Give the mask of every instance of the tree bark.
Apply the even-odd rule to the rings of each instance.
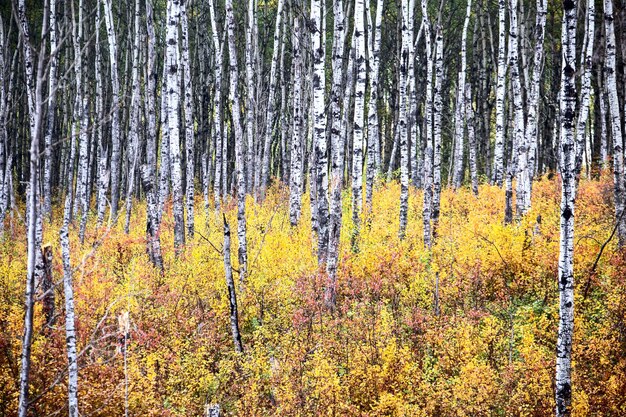
[[[504,105],[506,85],[506,73],[507,69],[506,60],[506,0],[498,0],[498,26],[499,30],[498,45],[497,74],[496,97],[496,123],[493,176],[493,182],[501,188],[504,177],[504,124],[505,114]]]

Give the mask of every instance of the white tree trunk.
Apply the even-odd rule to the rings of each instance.
[[[412,13],[413,1],[402,1],[402,45],[400,57],[399,91],[400,89],[399,112],[398,123],[401,159],[400,170],[401,168],[401,176],[400,180],[401,188],[400,202],[399,235],[400,239],[404,239],[407,225],[408,205],[409,166],[408,125],[407,117],[409,101],[409,93],[407,90],[407,83],[409,63],[409,50],[412,46]]]
[[[376,174],[380,172],[381,168],[380,153],[380,129],[377,110],[380,58],[382,16],[384,0],[377,0],[376,7],[375,25],[373,33],[369,31],[368,36],[371,42],[371,52],[369,60],[369,72],[368,79],[370,92],[368,106],[367,125],[367,167],[366,207],[370,210],[372,202],[373,187]],[[371,17],[369,13],[369,0],[366,4],[368,21],[368,28],[371,29]]]
[[[283,5],[285,0],[278,0],[276,12],[276,17],[272,58],[270,71],[268,100],[266,117],[265,121],[264,142],[262,165],[261,170],[261,199],[265,199],[265,193],[269,182],[271,155],[270,155],[273,136],[274,114],[276,89],[278,77],[276,76],[280,46],[280,31]]]
[[[587,6],[585,24],[585,41],[583,45],[583,56],[581,64],[584,69],[581,82],[580,101],[578,116],[576,124],[576,167],[577,179],[580,174],[582,166],[583,157],[583,153],[586,143],[586,130],[588,122],[589,111],[592,87],[591,82],[593,62],[593,53],[595,26],[595,5],[593,0],[587,0]],[[589,160],[587,164],[589,167]]]
[[[499,32],[498,43],[497,76],[496,97],[496,124],[493,175],[493,182],[501,188],[504,177],[504,127],[505,115],[504,104],[506,85],[506,73],[507,69],[506,60],[506,0],[498,0],[498,23]]]
[[[427,11],[427,0],[421,0],[422,16],[425,36],[427,67],[426,94],[424,109],[424,128],[423,132],[426,144],[424,155],[424,173],[423,186],[424,190],[423,213],[423,230],[424,246],[430,248],[432,245],[432,231],[431,224],[433,197],[433,130],[432,125],[433,113],[433,72],[434,66],[431,41],[431,27]]]
[[[531,181],[538,169],[537,164],[538,140],[539,133],[538,126],[539,103],[542,69],[543,71],[543,46],[544,40],[547,9],[547,0],[536,0],[535,46],[532,77],[528,99],[527,108],[527,132],[526,136],[529,148],[528,155],[528,166],[531,177]]]
[[[193,91],[191,72],[192,70],[189,49],[189,41],[187,13],[185,0],[182,0],[181,6],[182,62],[184,89],[185,138],[185,148],[186,186],[187,226],[187,235],[189,239],[193,239],[194,235],[194,213],[195,191],[194,177],[195,169],[194,165],[195,147],[193,109],[192,95]]]
[[[513,143],[516,151],[517,161],[516,208],[517,216],[522,216],[530,209],[531,203],[531,179],[529,163],[529,148],[526,136],[524,113],[522,98],[522,87],[519,69],[519,41],[518,18],[518,0],[510,0],[510,7],[509,62],[513,97],[514,117],[513,134],[514,138]]]
[[[126,193],[126,211],[125,232],[128,234],[130,226],[130,219],[132,208],[135,177],[140,150],[139,137],[139,124],[140,120],[139,109],[139,97],[140,93],[139,68],[140,63],[139,52],[139,37],[140,11],[139,0],[135,0],[134,27],[133,59],[132,72],[132,93],[131,98],[129,143],[127,163],[128,161],[128,171]]]
[[[331,196],[330,207],[330,220],[327,265],[327,272],[329,276],[329,282],[325,291],[325,304],[331,308],[335,306],[336,272],[338,262],[340,238],[342,223],[342,196],[344,165],[344,151],[345,147],[344,138],[342,134],[341,99],[342,91],[344,44],[347,30],[342,1],[338,0],[333,3],[334,13],[333,45],[332,66],[333,74],[331,96],[331,170],[330,192]]]
[[[432,234],[435,239],[436,235],[440,211],[441,175],[441,132],[442,128],[441,123],[443,108],[442,88],[443,84],[443,40],[442,27],[438,23],[436,32],[435,53],[435,72],[433,122],[433,197],[432,220]]]
[[[98,190],[97,197],[97,217],[98,225],[101,225],[103,221],[107,203],[107,199],[106,195],[109,183],[110,172],[107,168],[108,148],[105,144],[105,140],[102,127],[103,124],[101,120],[96,120],[96,139],[98,146],[98,175],[97,186]],[[95,56],[96,101],[95,106],[96,115],[101,115],[103,111],[103,85],[101,72],[102,68],[102,58],[100,46],[100,31],[101,23],[100,4],[98,3],[96,7]]]
[[[464,117],[466,108],[465,103],[466,61],[466,53],[467,33],[471,12],[471,0],[468,0],[465,19],[463,27],[461,43],[461,59],[460,70],[458,75],[456,107],[455,112],[455,132],[454,141],[455,145],[454,158],[453,181],[453,187],[456,189],[460,187],[463,179],[464,145],[464,133],[466,122]]]
[[[48,85],[48,113],[46,123],[46,128],[44,138],[44,162],[43,185],[43,195],[44,199],[42,216],[51,216],[51,191],[52,151],[52,137],[54,128],[56,108],[57,77],[58,55],[57,49],[56,6],[56,0],[49,0],[49,28],[50,50],[51,52],[49,64]],[[99,5],[97,5],[98,20],[99,22]],[[0,162],[3,157],[0,151]],[[0,45],[4,45],[3,38]],[[3,168],[0,165],[0,174]],[[0,68],[4,69],[4,63]],[[99,45],[95,47],[99,49]],[[4,139],[0,138],[0,142]],[[0,81],[3,85],[3,80]],[[1,181],[2,175],[0,176]]]
[[[245,278],[247,270],[247,248],[246,225],[245,209],[246,197],[246,180],[244,172],[244,151],[243,134],[241,126],[240,104],[237,90],[238,88],[238,74],[237,57],[235,45],[235,23],[233,13],[232,0],[226,0],[226,15],[229,51],[229,67],[230,75],[229,96],[230,106],[232,114],[232,123],[235,139],[235,156],[237,184],[238,228],[238,234],[239,246],[238,255],[239,261],[240,281],[243,282]]]
[[[472,101],[472,96],[471,85],[467,83],[465,93],[465,118],[467,125],[467,129],[469,152],[469,163],[471,183],[472,192],[477,196],[478,194],[478,188],[477,151],[476,140],[474,130],[475,123],[473,106]]]
[[[120,138],[119,101],[120,91],[118,75],[117,44],[111,5],[111,0],[102,0],[104,6],[106,27],[109,46],[109,55],[111,86],[112,86],[111,97],[111,138],[112,148],[110,173],[111,193],[111,219],[116,223],[120,192],[120,171],[121,155]]]
[[[324,34],[322,21],[325,17],[322,12],[322,0],[312,0],[310,25],[311,33],[311,41],[313,52],[313,72],[312,85],[313,107],[313,138],[315,182],[311,181],[311,186],[316,188],[318,247],[318,262],[320,266],[325,265],[328,248],[328,233],[329,211],[328,192],[328,164],[326,130],[325,93],[325,44],[323,40]],[[361,136],[362,134],[362,123],[361,125]]]
[[[574,217],[576,190],[576,153],[575,130],[576,88],[575,78],[576,54],[576,29],[577,9],[575,0],[564,1],[562,28],[562,65],[560,101],[560,115],[561,120],[560,139],[561,149],[560,162],[562,183],[560,227],[560,241],[558,281],[560,301],[556,362],[555,396],[557,417],[569,417],[571,413],[572,388],[571,383],[571,358],[574,327]],[[604,11],[610,14],[610,8]]]
[[[223,247],[224,258],[225,276],[228,290],[229,300],[230,320],[231,332],[235,346],[235,350],[239,353],[243,352],[243,347],[240,334],[238,320],[238,310],[235,286],[232,272],[231,257],[231,243],[230,228],[226,220],[225,214],[223,215],[224,227],[224,249]],[[226,0],[229,2],[232,0]]]
[[[167,124],[166,128],[169,136],[171,175],[173,203],[174,227],[174,242],[178,251],[185,242],[183,198],[181,160],[179,122],[180,94],[179,72],[178,27],[180,16],[180,0],[168,0],[167,33],[166,39],[167,45],[165,63],[167,70]]]
[[[613,10],[613,0],[604,0],[605,30],[606,35],[605,84],[607,91],[609,106],[609,115],[613,144],[614,195],[615,205],[615,214],[618,224],[617,228],[620,248],[626,244],[626,216],[622,215],[625,205],[624,153],[623,154],[621,119],[619,102],[617,90],[616,73],[616,51],[614,21]]]
[[[209,0],[209,5],[212,33],[212,39],[215,51],[214,76],[214,108],[212,113],[213,131],[215,146],[215,165],[214,188],[214,193],[215,209],[217,213],[220,209],[221,198],[223,193],[222,186],[222,174],[225,155],[222,154],[222,143],[225,139],[223,138],[221,126],[222,68],[223,52],[223,48],[220,42],[215,17],[215,9],[213,0]]]
[[[296,226],[299,221],[301,213],[302,185],[303,158],[302,145],[303,125],[302,102],[302,71],[303,65],[301,52],[300,35],[300,18],[298,13],[293,13],[293,29],[292,42],[293,48],[292,57],[294,70],[293,87],[293,113],[294,117],[290,153],[291,158],[290,165],[290,222],[292,226]]]
[[[261,169],[255,162],[256,121],[256,91],[254,79],[254,49],[255,41],[253,38],[255,34],[255,0],[248,0],[248,5],[245,52],[246,98],[246,118],[245,122],[246,128],[247,147],[246,152],[246,169],[245,171],[247,192],[251,193],[253,190],[253,185],[255,170]]]

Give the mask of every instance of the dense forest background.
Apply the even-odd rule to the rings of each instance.
[[[133,0],[13,0],[0,3],[0,414],[26,416],[71,415],[194,415],[517,416],[626,415],[626,261],[626,176],[623,170],[626,112],[626,3],[622,0],[498,0]]]

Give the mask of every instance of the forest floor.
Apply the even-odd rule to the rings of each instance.
[[[247,200],[249,277],[237,290],[244,354],[235,353],[229,327],[229,307],[222,254],[223,230],[212,209],[207,217],[200,197],[196,209],[196,236],[177,258],[174,254],[171,207],[164,212],[161,237],[165,268],[164,275],[152,266],[145,251],[145,204],[136,204],[128,236],[123,232],[123,219],[111,231],[90,220],[83,246],[78,239],[78,221],[71,231],[79,358],[79,402],[81,415],[116,416],[124,414],[125,372],[127,377],[129,414],[147,416],[200,416],[206,404],[219,403],[225,415],[252,416],[492,416],[542,416],[554,414],[553,384],[558,313],[557,268],[559,248],[560,182],[557,177],[534,182],[532,209],[523,219],[504,226],[504,191],[496,187],[481,185],[478,199],[467,189],[443,191],[438,235],[431,254],[422,246],[422,193],[411,191],[407,236],[402,242],[398,238],[400,186],[395,182],[379,186],[374,195],[372,215],[363,223],[358,254],[350,251],[351,218],[349,195],[344,193],[344,211],[336,311],[324,308],[323,293],[326,278],[319,273],[307,199],[299,227],[289,226],[288,190],[275,185],[262,205]],[[598,181],[581,181],[576,212],[575,278],[576,286],[573,385],[574,415],[626,416],[626,263],[614,240],[608,243],[594,268],[600,249],[613,231],[612,181],[608,172]],[[16,216],[0,244],[0,415],[12,416],[17,408],[18,363],[21,347],[26,260],[25,230]],[[66,412],[66,368],[61,256],[59,238],[61,207],[56,207],[54,223],[44,225],[44,241],[52,244],[57,316],[53,327],[45,327],[41,301],[36,305],[31,392],[37,417]],[[125,351],[120,331],[125,313],[130,315],[130,337]],[[231,228],[236,231],[236,204],[232,201],[224,204]],[[236,233],[232,233],[234,269],[238,267]],[[440,315],[435,314],[435,285],[438,277]]]

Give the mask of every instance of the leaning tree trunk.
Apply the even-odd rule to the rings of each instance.
[[[232,0],[226,0],[226,15],[229,51],[229,66],[230,74],[229,97],[230,105],[232,116],[232,126],[235,138],[235,156],[237,184],[238,228],[239,250],[238,249],[240,281],[244,282],[247,270],[247,249],[246,226],[245,208],[246,198],[246,180],[244,172],[244,158],[243,133],[241,127],[241,121],[240,106],[238,94],[238,74],[237,55],[235,45],[235,23],[233,13]]]
[[[505,110],[506,70],[507,71],[505,41],[506,43],[506,0],[498,0],[499,33],[498,42],[497,76],[496,95],[496,106],[495,143],[493,167],[493,182],[501,188],[504,178],[504,132]]]
[[[167,75],[167,126],[163,126],[168,132],[170,149],[171,179],[172,185],[174,228],[174,242],[178,252],[185,241],[181,159],[179,125],[179,109],[180,105],[179,74],[178,25],[180,17],[180,0],[168,0],[166,61],[164,65],[168,68]]]
[[[560,136],[561,148],[560,161],[562,184],[560,226],[560,241],[558,281],[560,300],[556,363],[555,394],[557,417],[569,417],[571,413],[572,388],[571,383],[571,358],[574,327],[574,215],[576,191],[576,151],[575,132],[576,86],[575,80],[576,50],[576,29],[577,9],[575,0],[565,0],[563,4],[562,39],[562,65],[560,101],[560,115],[561,123]],[[611,6],[604,11],[610,16]],[[608,0],[604,4],[612,2]]]
[[[465,97],[466,51],[467,33],[471,12],[471,0],[467,0],[466,14],[462,33],[461,48],[461,61],[460,70],[458,75],[456,107],[455,112],[455,132],[454,141],[455,145],[454,158],[453,181],[453,187],[456,189],[460,187],[463,177],[464,141],[464,128],[467,122],[464,117],[465,113]]]
[[[621,116],[617,89],[616,72],[616,49],[614,23],[613,8],[613,0],[604,0],[604,6],[606,41],[606,48],[605,71],[606,77],[605,84],[607,91],[609,106],[609,116],[613,141],[613,159],[615,214],[618,226],[617,229],[619,242],[619,246],[622,247],[626,244],[626,216],[621,215],[625,208],[625,197],[624,158],[622,140]]]

